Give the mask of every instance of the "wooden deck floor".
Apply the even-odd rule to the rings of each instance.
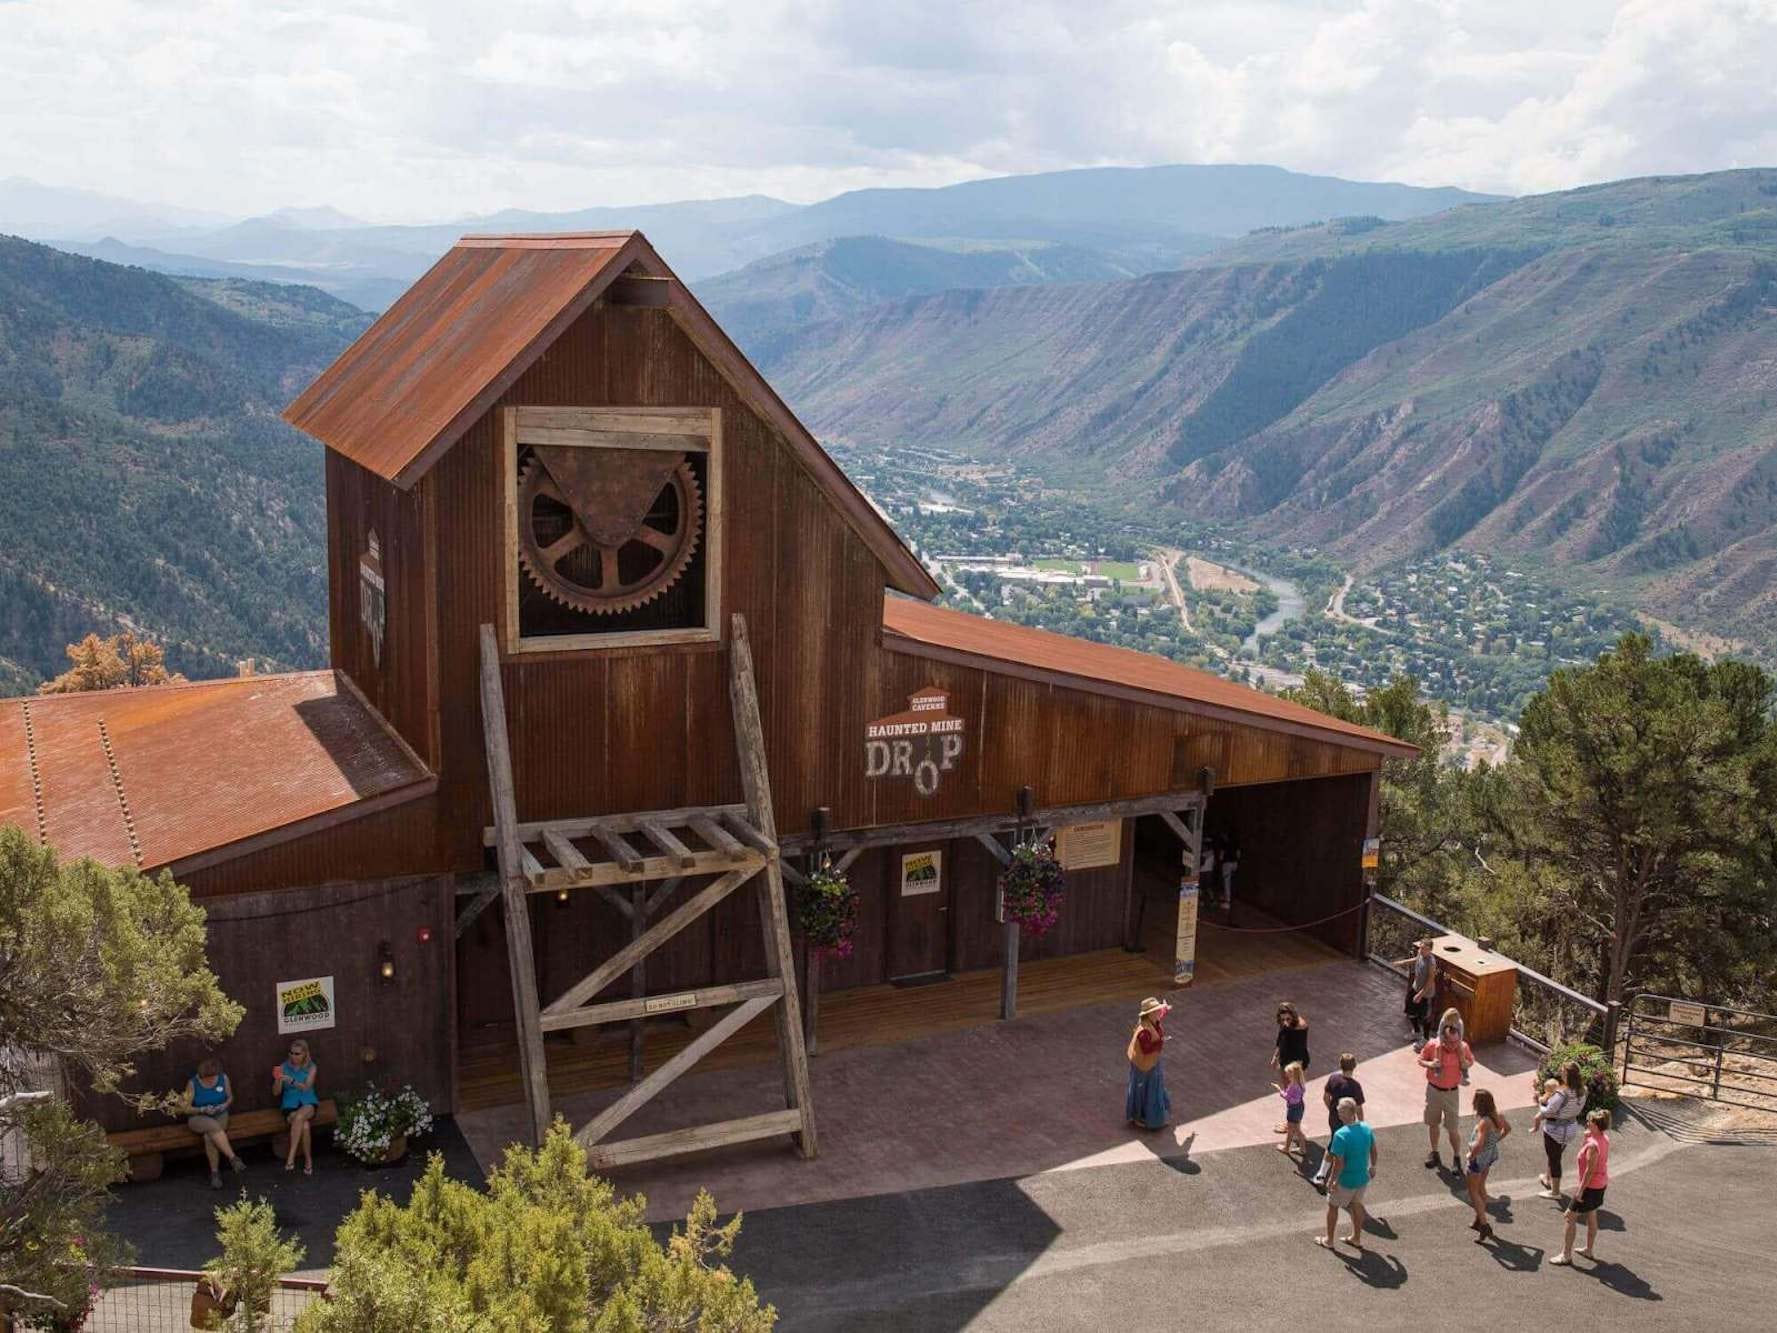
[[[822,994],[819,1006],[819,1049],[824,1052],[869,1045],[889,1045],[997,1021],[1001,971],[991,969],[961,974],[948,981],[913,987],[878,985]],[[1172,913],[1151,908],[1144,919],[1145,954],[1115,949],[1022,964],[1019,974],[1019,1014],[1036,1014],[1126,998],[1132,1005],[1144,996],[1172,990]],[[1324,944],[1294,932],[1239,933],[1205,921],[1199,928],[1196,987],[1214,986],[1269,972],[1317,965],[1342,956]],[[547,1044],[549,1086],[554,1100],[628,1082],[628,1030],[624,1024],[551,1038]],[[521,1101],[516,1046],[508,1042],[469,1047],[460,1058],[460,1109],[469,1112]],[[759,1018],[700,1061],[698,1070],[736,1068],[777,1058],[774,1026]],[[651,1071],[689,1043],[697,1031],[681,1020],[659,1020],[648,1028],[645,1068]],[[1255,911],[1237,906],[1233,924],[1243,931],[1265,931],[1278,923]],[[709,1022],[722,1011],[701,1011]]]

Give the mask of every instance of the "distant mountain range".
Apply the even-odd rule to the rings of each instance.
[[[1229,165],[1090,169],[996,178],[940,188],[852,191],[806,207],[761,196],[545,213],[514,210],[433,225],[369,226],[328,208],[287,209],[223,226],[193,226],[187,216],[72,191],[58,216],[53,190],[24,181],[0,182],[0,232],[15,232],[64,249],[173,274],[305,281],[370,310],[381,309],[464,232],[642,229],[686,280],[703,280],[806,245],[864,235],[927,243],[952,252],[972,244],[1019,253],[1047,245],[1093,251],[1106,271],[1140,273],[1169,268],[1259,227],[1304,224],[1357,213],[1402,220],[1493,197],[1458,190],[1348,181],[1267,167]]]
[[[170,664],[192,675],[231,674],[238,659],[252,656],[271,666],[313,665],[325,659],[325,531],[320,448],[279,421],[282,406],[364,328],[367,315],[311,288],[166,277],[69,255],[15,238],[0,237],[0,533],[0,694],[22,689],[65,666],[60,648],[87,633],[136,627],[168,643]]]
[[[1445,546],[1474,547],[1540,566],[1575,585],[1607,587],[1680,626],[1722,632],[1777,656],[1777,170],[1626,181],[1393,223],[1366,217],[1252,235],[1174,272],[1121,281],[914,296],[754,340],[766,372],[818,432],[880,443],[928,443],[1049,460],[1057,469],[1121,476],[1132,490],[1264,538],[1318,543],[1364,570]]]

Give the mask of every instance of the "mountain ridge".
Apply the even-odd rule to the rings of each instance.
[[[1777,170],[1648,178],[1385,224],[1361,219],[1254,236],[1177,271],[1108,284],[918,295],[805,328],[767,349],[765,369],[815,430],[861,442],[931,444],[1042,461],[1064,475],[1102,468],[1125,488],[1261,538],[1318,544],[1362,571],[1447,547],[1496,551],[1545,567],[1571,582],[1617,591],[1680,627],[1730,635],[1777,654],[1777,385]]]

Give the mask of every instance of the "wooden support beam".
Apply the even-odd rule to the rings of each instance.
[[[633,922],[636,915],[634,905],[631,899],[625,896],[619,887],[608,885],[593,886],[600,897],[627,919]]]
[[[800,1118],[796,1111],[784,1110],[599,1145],[588,1150],[588,1164],[598,1171],[669,1155],[699,1151],[797,1132]]]
[[[646,955],[639,953],[631,969],[631,995],[636,998],[628,1002],[643,1004],[642,1012],[634,1015],[629,1025],[629,1081],[633,1084],[639,1082],[643,1075],[645,1060],[645,1017],[648,1001],[646,994]],[[630,887],[630,940],[633,947],[645,932],[649,916],[648,892],[645,885],[638,883]]]
[[[676,860],[680,868],[687,869],[695,865],[695,857],[687,846],[668,828],[656,820],[645,817],[639,820],[640,831],[665,855]]]
[[[612,1130],[693,1066],[696,1062],[759,1014],[778,1003],[780,996],[768,995],[744,1001],[627,1092],[576,1133],[576,1139],[583,1147],[595,1145]]]
[[[860,846],[852,848],[846,851],[833,863],[833,867],[837,872],[844,873],[866,849]]]
[[[799,870],[792,866],[786,864],[781,867],[781,872],[785,880],[791,884],[800,886],[807,884],[807,877]]]
[[[643,869],[643,857],[616,832],[601,824],[594,824],[590,834],[598,841],[608,854],[626,873],[635,874]]]
[[[467,895],[470,899],[457,913],[455,921],[454,938],[460,939],[486,908],[501,897],[502,885],[500,875],[478,874],[457,878],[456,892],[459,902]]]
[[[544,868],[538,858],[525,847],[519,846],[519,858],[522,876],[528,885],[539,888],[543,886]]]
[[[574,847],[567,837],[552,829],[545,829],[542,840],[552,856],[561,868],[581,877],[591,876],[592,863]]]
[[[480,696],[491,798],[498,838],[497,845],[522,1076],[524,1082],[533,1146],[541,1146],[550,1124],[546,1061],[542,1038],[528,898],[522,876],[522,845],[518,837],[515,800],[497,641],[492,625],[480,625]]]
[[[767,838],[743,816],[731,814],[722,818],[722,823],[736,838],[767,857],[778,856],[779,849],[775,841]]]
[[[785,987],[783,999],[773,1010],[779,1046],[783,1056],[786,1106],[799,1114],[798,1146],[805,1159],[817,1156],[818,1144],[783,881],[781,874],[782,856],[768,858],[761,888],[761,926],[768,975],[781,979]],[[756,680],[745,617],[735,612],[730,618],[729,681],[737,754],[749,821],[762,835],[781,846],[776,829]]]
[[[683,883],[683,877],[673,877],[661,884],[648,895],[644,912],[644,919],[653,916],[661,906],[677,889]]]
[[[668,916],[650,927],[611,958],[544,1007],[543,1013],[553,1015],[577,1008],[587,999],[601,991],[642,957],[678,933],[753,875],[754,870],[749,867],[730,872],[710,884]]]
[[[995,836],[985,833],[979,833],[974,836],[979,844],[989,852],[997,862],[1004,866],[1010,864],[1011,856],[1009,851]]]
[[[638,832],[643,821],[652,821],[667,827],[683,827],[694,814],[720,818],[731,812],[745,815],[747,809],[744,804],[703,806],[630,814],[597,816],[521,823],[516,827],[520,841],[531,841],[541,838],[543,831],[551,828],[570,838],[590,837],[595,826],[603,826],[618,833]],[[497,830],[491,825],[484,828],[483,845],[491,848],[497,845]]]
[[[757,981],[725,984],[653,996],[644,996],[589,1006],[562,1013],[542,1016],[544,1031],[555,1031],[627,1021],[660,1013],[674,1013],[738,1003],[761,998],[776,998],[783,993],[781,979],[769,978]]]
[[[856,848],[863,849],[914,842],[933,842],[982,834],[1011,833],[1017,827],[1016,817],[1004,814],[988,814],[979,816],[879,826],[827,834],[823,842],[829,851]],[[1202,793],[1193,789],[1084,805],[1050,807],[1034,810],[1026,822],[1027,828],[1047,828],[1112,819],[1134,818],[1169,810],[1201,809],[1205,799]],[[778,840],[783,855],[804,854],[815,841],[810,835],[800,834]]]
[[[1167,826],[1183,843],[1190,845],[1196,842],[1191,830],[1175,811],[1168,810],[1158,812],[1161,819]]]
[[[545,893],[588,886],[611,885],[627,886],[637,882],[702,875],[719,875],[738,868],[757,868],[765,863],[766,857],[743,846],[737,856],[719,851],[701,850],[692,852],[692,864],[688,867],[682,866],[677,858],[658,856],[641,857],[639,866],[633,872],[615,861],[601,860],[592,862],[589,871],[579,873],[566,871],[558,867],[539,867],[537,875],[526,880],[532,893]]]
[[[746,856],[747,850],[740,842],[708,816],[692,816],[687,822],[690,828],[712,849],[726,856],[731,860],[740,860]]]

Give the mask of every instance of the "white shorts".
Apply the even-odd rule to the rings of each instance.
[[[1329,1186],[1327,1197],[1329,1206],[1335,1209],[1348,1208],[1362,1203],[1367,1189],[1367,1184],[1349,1188],[1334,1183]]]

